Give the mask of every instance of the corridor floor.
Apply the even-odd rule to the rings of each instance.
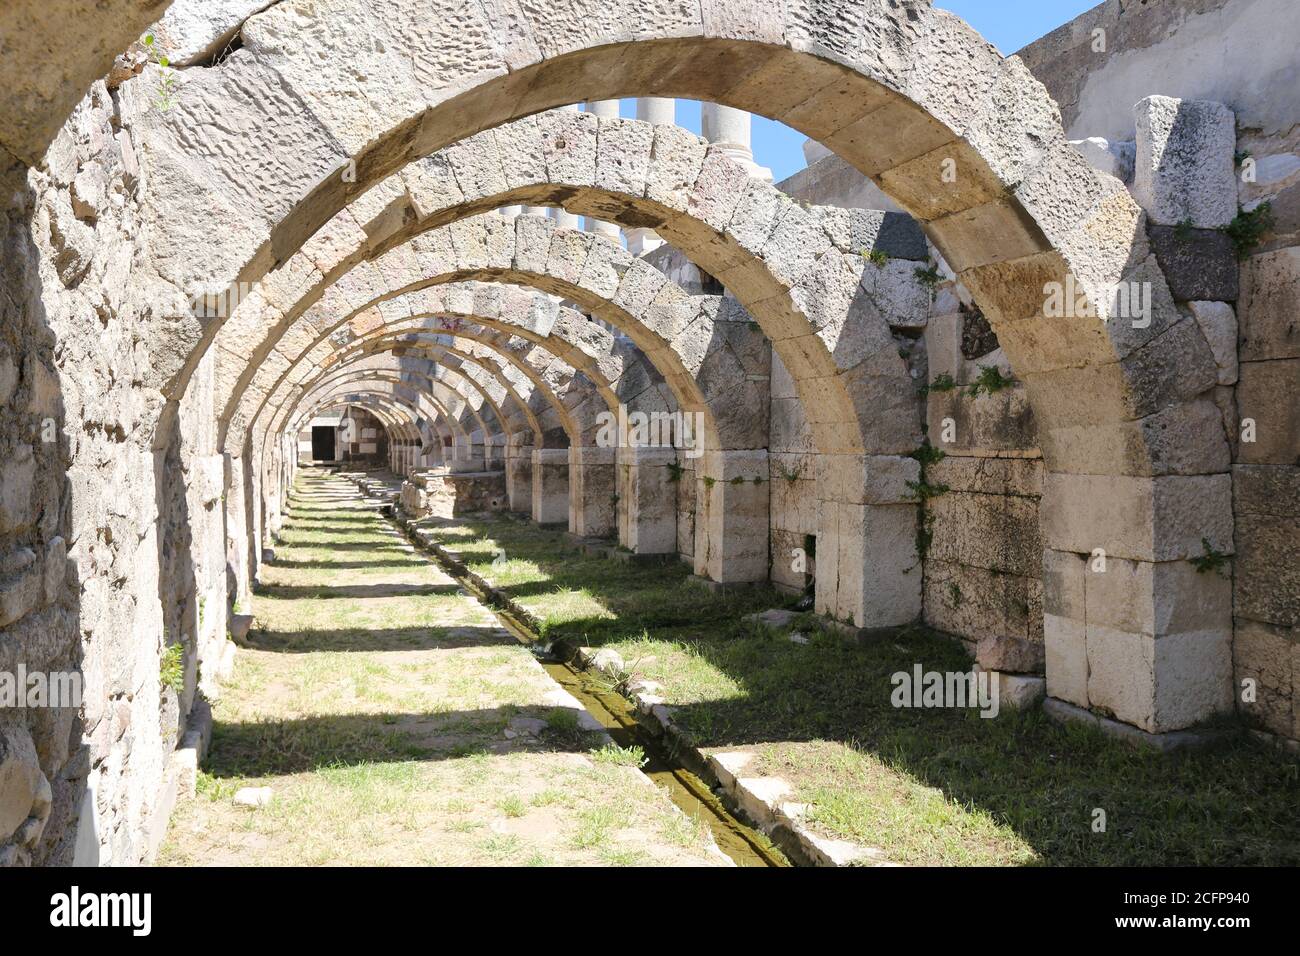
[[[290,519],[252,608],[257,621],[215,708],[214,742],[200,777],[198,798],[178,806],[158,861],[165,865],[638,865],[727,865],[702,823],[689,819],[636,768],[637,755],[612,746],[600,732],[587,730],[571,699],[489,613],[414,549],[341,478],[305,470],[295,485]],[[234,802],[238,790],[270,787],[271,802],[254,808]]]

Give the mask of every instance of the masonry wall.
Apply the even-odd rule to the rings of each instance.
[[[1138,5],[1110,0],[1018,52],[1060,106],[1067,135],[1073,139],[1101,138],[1112,154],[1121,152],[1135,137],[1133,105],[1148,94],[1221,102],[1235,113],[1236,203],[1246,211],[1268,202],[1274,224],[1240,264],[1223,265],[1222,257],[1200,252],[1167,269],[1173,286],[1182,274],[1189,286],[1210,272],[1221,275],[1215,313],[1225,340],[1216,397],[1232,447],[1235,557],[1231,567],[1234,623],[1233,654],[1238,711],[1267,733],[1300,740],[1300,526],[1300,325],[1300,111],[1294,31],[1296,8],[1289,0],[1158,0]],[[1098,30],[1105,39],[1105,50],[1095,49]]]
[[[73,672],[82,680],[84,707],[0,709],[0,863],[136,863],[149,858],[163,835],[167,789],[175,783],[169,757],[183,734],[200,673],[217,675],[225,641],[223,468],[214,451],[211,361],[203,363],[185,400],[168,407],[150,363],[169,335],[154,316],[136,204],[142,182],[116,96],[100,81],[76,109],[38,169],[9,168],[0,173],[0,288],[0,531],[0,672]],[[164,684],[161,662],[168,646],[181,647],[181,680]]]

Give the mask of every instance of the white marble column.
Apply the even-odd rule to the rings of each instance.
[[[675,100],[671,98],[647,97],[636,99],[636,118],[641,121],[648,122],[658,125],[675,125]],[[634,255],[640,256],[662,245],[663,241],[653,230],[644,228],[625,229],[628,250]]]
[[[585,219],[585,230],[607,238],[616,243],[621,243],[621,229],[617,224],[589,217]],[[618,119],[620,114],[620,104],[617,99],[590,102],[586,104],[585,110],[601,119]]]
[[[754,161],[751,143],[751,114],[745,111],[714,103],[703,103],[702,108],[702,135],[711,143],[716,144],[729,156],[750,169],[751,174],[768,182],[774,180],[770,169],[758,166]]]

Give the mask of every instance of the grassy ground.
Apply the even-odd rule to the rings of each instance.
[[[1170,865],[1300,863],[1300,763],[1247,739],[1206,752],[1166,756],[1133,748],[1088,728],[1056,724],[1037,710],[985,719],[970,711],[893,708],[890,675],[919,663],[927,670],[966,671],[972,663],[956,643],[920,628],[902,629],[893,638],[863,648],[821,631],[810,617],[796,625],[807,645],[741,621],[748,612],[782,605],[783,598],[766,588],[723,599],[687,583],[685,566],[642,568],[567,552],[560,534],[503,517],[468,521],[437,531],[438,539],[463,553],[469,565],[539,618],[546,637],[619,650],[631,673],[659,682],[676,719],[706,752],[745,749],[757,757],[746,773],[781,776],[794,786],[793,801],[807,803],[813,830],[882,848],[892,861],[913,864]]]
[[[258,623],[215,710],[214,740],[196,800],[178,807],[159,862],[172,865],[335,864],[548,865],[721,864],[704,827],[682,815],[636,768],[636,755],[603,746],[604,737],[579,728],[574,710],[557,705],[562,692],[531,655],[433,564],[415,553],[387,523],[360,506],[350,484],[307,472],[299,482],[284,540],[253,607]],[[271,804],[254,810],[233,804],[237,789],[271,786]]]

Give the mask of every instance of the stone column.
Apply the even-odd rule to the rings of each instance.
[[[1043,547],[1043,613],[1048,696],[1113,717],[1153,734],[1181,730],[1233,707],[1232,582],[1228,575],[1212,571],[1199,574],[1192,561],[1210,549],[1226,556],[1233,551],[1232,476],[1224,474],[1141,476],[1048,473],[1039,510]]]
[[[675,100],[671,98],[648,97],[636,99],[636,118],[641,121],[653,123],[657,125],[675,125]],[[639,256],[649,252],[662,245],[663,241],[653,230],[645,228],[634,228],[624,230],[627,240],[627,249],[634,255]]]
[[[613,536],[616,529],[616,478],[615,459],[616,449],[587,446],[571,446],[569,450],[569,531],[576,535],[596,538]]]
[[[532,452],[532,516],[534,521],[540,524],[567,524],[569,499],[569,449],[537,449]]]
[[[817,535],[815,610],[836,620],[866,629],[903,625],[918,619],[922,606],[920,563],[916,552],[918,508],[914,490],[906,483],[920,481],[919,462],[909,457],[895,456],[825,455],[818,458],[818,531]]]
[[[762,581],[768,577],[769,527],[769,469],[766,449],[751,450],[707,451],[697,461],[697,503],[693,565],[696,576],[723,584]]]
[[[622,477],[622,496],[619,502],[619,540],[621,545],[638,554],[672,554],[677,552],[677,483],[682,479],[676,468],[677,452],[675,448],[645,447],[619,448],[619,470]]]
[[[751,174],[769,183],[774,179],[770,170],[755,163],[751,146],[751,113],[715,103],[704,103],[702,107],[702,132],[705,139],[718,146],[729,156],[750,170]]]
[[[530,515],[532,504],[532,447],[528,445],[517,445],[511,444],[506,447],[506,471],[507,493],[510,511]]]

